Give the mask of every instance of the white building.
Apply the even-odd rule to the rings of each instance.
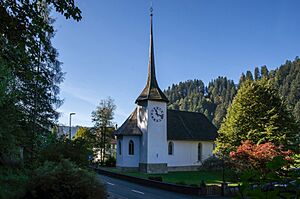
[[[214,141],[217,135],[217,130],[211,122],[202,114],[182,111],[168,110],[167,107],[168,100],[159,87],[157,82],[155,72],[154,53],[152,23],[152,14],[150,14],[150,43],[149,54],[148,77],[146,86],[135,102],[137,106],[128,118],[115,133],[117,137],[117,159],[116,166],[125,170],[138,170],[142,172],[153,173],[165,173],[169,171],[180,170],[194,170],[198,168],[205,159],[213,155]]]
[[[62,136],[66,136],[69,137],[70,131],[70,127],[68,126],[59,125],[61,126],[57,126],[57,135],[58,137]],[[71,129],[71,138],[75,137],[76,133],[80,127],[81,126],[72,126]]]

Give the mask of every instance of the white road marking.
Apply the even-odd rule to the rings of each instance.
[[[114,186],[116,184],[111,183],[106,181],[107,184]]]
[[[131,191],[144,195],[144,193],[133,189]]]

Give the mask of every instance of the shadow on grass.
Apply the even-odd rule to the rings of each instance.
[[[202,181],[203,181],[208,185],[220,185],[222,182],[222,171],[209,171],[205,170],[195,171],[184,171],[170,172],[166,174],[150,174],[138,172],[125,172],[118,169],[117,168],[101,167],[101,169],[109,171],[126,175],[131,176],[147,179],[150,177],[162,177],[162,181],[164,182],[178,184],[184,185],[199,186],[201,182]],[[225,174],[225,178],[228,183],[229,181],[229,186],[233,186],[237,185],[233,180],[232,172],[230,171],[226,171]]]

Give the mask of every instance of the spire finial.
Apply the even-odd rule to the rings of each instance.
[[[150,16],[153,16],[153,2],[151,0],[150,9]]]

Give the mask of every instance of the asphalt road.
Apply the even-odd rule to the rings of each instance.
[[[144,186],[132,183],[122,180],[105,176],[103,175],[98,175],[98,177],[101,181],[101,182],[105,184],[107,191],[110,196],[109,198],[112,199],[194,199],[198,198],[197,199],[201,198],[201,197],[176,193],[163,190]],[[202,197],[204,198],[222,198],[220,197]]]

